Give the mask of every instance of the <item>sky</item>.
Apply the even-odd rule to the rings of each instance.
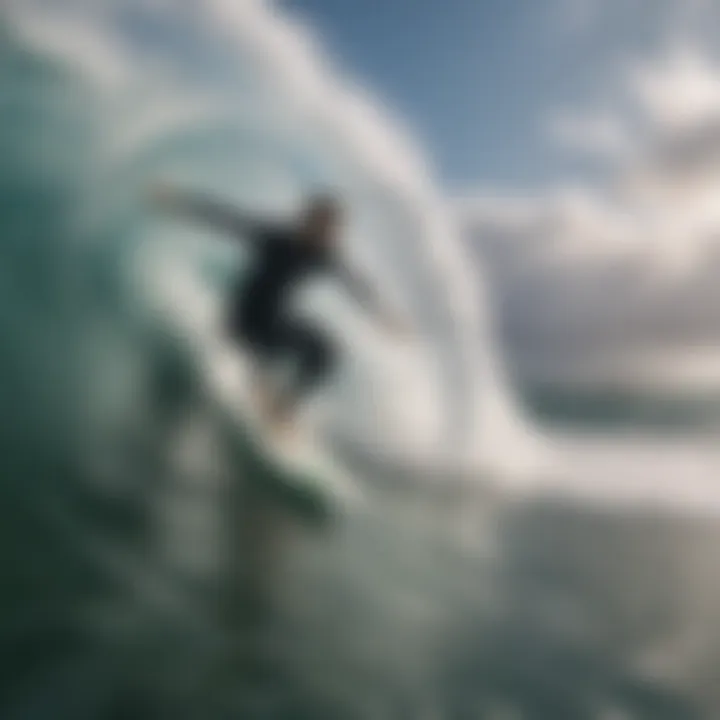
[[[586,0],[449,0],[364,0],[282,0],[283,8],[307,20],[338,59],[406,119],[427,147],[447,188],[491,183],[497,187],[535,187],[579,168],[577,159],[559,152],[546,130],[554,115],[563,107],[585,101],[607,81],[614,69],[657,44],[667,19],[648,3],[609,1],[601,11],[599,3]]]
[[[720,7],[711,0],[484,0],[412,0],[353,2],[331,0],[284,0],[283,7],[309,22],[335,57],[405,120],[423,146],[489,281],[503,344],[516,381],[661,390],[720,390],[720,294],[715,290],[720,269]]]

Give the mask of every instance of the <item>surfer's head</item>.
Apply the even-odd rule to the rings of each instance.
[[[341,204],[337,198],[329,194],[319,194],[310,198],[303,209],[300,220],[301,234],[305,241],[325,247],[331,247],[335,242],[343,214]]]

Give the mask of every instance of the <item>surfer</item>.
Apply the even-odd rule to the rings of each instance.
[[[318,195],[309,199],[298,218],[285,224],[274,224],[248,215],[220,201],[170,186],[161,186],[154,189],[152,199],[156,207],[172,214],[203,223],[243,240],[253,250],[253,261],[245,277],[241,278],[232,294],[227,315],[227,329],[231,337],[244,345],[252,361],[254,389],[261,414],[274,430],[289,426],[299,405],[329,377],[337,363],[337,354],[329,335],[316,326],[295,316],[291,307],[292,292],[304,280],[323,274],[334,276],[358,303],[377,317],[385,328],[394,333],[402,329],[398,321],[382,309],[369,285],[339,258],[338,237],[343,215],[341,204],[332,195]],[[285,389],[272,388],[267,370],[282,360],[292,360],[295,370],[292,382]]]

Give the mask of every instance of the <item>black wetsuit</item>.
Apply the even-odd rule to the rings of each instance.
[[[328,336],[317,328],[293,315],[289,306],[293,292],[302,281],[318,275],[331,274],[338,278],[357,300],[366,305],[374,302],[368,287],[330,252],[303,240],[292,227],[274,226],[246,218],[235,210],[206,198],[188,197],[183,199],[179,209],[190,217],[204,221],[246,241],[254,252],[248,272],[239,280],[231,298],[227,327],[232,337],[242,341],[248,351],[261,361],[273,361],[285,358],[293,360],[296,366],[295,381],[289,391],[288,400],[293,401],[310,390],[327,377],[335,365],[336,353]]]
[[[288,357],[295,362],[297,368],[296,381],[292,389],[293,397],[305,394],[327,377],[335,363],[336,354],[327,335],[306,321],[300,319],[291,312],[290,303],[293,292],[302,281],[316,275],[333,271],[333,265],[327,253],[316,250],[296,237],[291,229],[266,228],[255,232],[255,255],[248,273],[238,282],[230,307],[229,328],[232,336],[243,341],[249,351],[262,361],[273,361]]]

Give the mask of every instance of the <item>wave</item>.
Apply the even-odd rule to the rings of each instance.
[[[500,430],[505,428],[504,453],[511,457],[525,441],[523,426],[506,386],[488,327],[478,265],[470,263],[422,157],[393,123],[358,90],[347,90],[303,33],[259,3],[243,3],[233,12],[220,1],[171,11],[160,4],[136,2],[114,4],[69,2],[47,6],[42,3],[10,4],[8,30],[35,64],[45,64],[46,78],[7,77],[5,84],[19,94],[31,94],[43,108],[24,107],[25,113],[42,112],[44,128],[40,144],[30,124],[11,120],[21,110],[6,99],[8,122],[5,140],[24,150],[22,158],[6,158],[8,177],[19,176],[33,164],[46,190],[50,173],[56,172],[55,202],[65,198],[56,212],[75,215],[70,228],[44,214],[52,228],[35,238],[58,252],[74,252],[90,262],[104,262],[123,299],[141,314],[143,302],[163,302],[169,325],[204,312],[198,306],[218,304],[236,256],[220,244],[153,220],[142,205],[142,189],[155,178],[169,177],[238,202],[242,206],[281,213],[291,211],[306,191],[318,186],[336,188],[351,210],[348,249],[413,319],[423,341],[404,354],[386,346],[338,298],[316,300],[349,348],[345,383],[334,396],[335,424],[379,442],[376,426],[382,425],[382,436],[396,435],[416,449],[430,445],[452,457],[477,455],[498,447]],[[196,328],[182,330],[197,346]]]
[[[224,491],[239,472],[208,413],[209,369],[224,363],[218,321],[224,290],[244,258],[233,246],[153,217],[144,205],[145,188],[157,178],[169,178],[270,213],[291,212],[306,191],[320,185],[337,189],[352,210],[349,249],[414,320],[421,341],[403,354],[386,345],[343,300],[324,288],[307,300],[344,341],[347,350],[346,379],[329,394],[330,426],[343,438],[369,449],[355,467],[377,479],[379,450],[411,457],[409,491],[379,510],[353,513],[330,538],[296,540],[280,597],[284,606],[275,632],[282,634],[294,690],[312,695],[313,718],[323,703],[368,717],[396,698],[418,709],[444,703],[438,659],[453,616],[473,605],[483,561],[448,547],[448,530],[460,525],[455,510],[467,496],[471,532],[487,527],[474,512],[481,504],[477,464],[489,456],[507,464],[522,455],[528,439],[498,363],[481,290],[480,269],[469,261],[426,164],[403,130],[361,92],[332,70],[305,32],[260,2],[44,2],[7,2],[1,18],[0,109],[0,309],[2,394],[3,548],[8,590],[2,673],[33,689],[30,699],[16,692],[11,700],[44,713],[57,701],[58,685],[77,693],[86,705],[116,682],[133,697],[143,694],[138,675],[170,704],[184,701],[168,687],[182,687],[217,652],[217,620],[209,609],[232,561],[218,553],[226,525]],[[417,468],[430,461],[450,463],[463,480],[446,519],[430,521],[423,509],[440,490],[436,477],[424,484]],[[16,662],[14,647],[26,652],[27,663]],[[60,671],[52,660],[69,657]]]

